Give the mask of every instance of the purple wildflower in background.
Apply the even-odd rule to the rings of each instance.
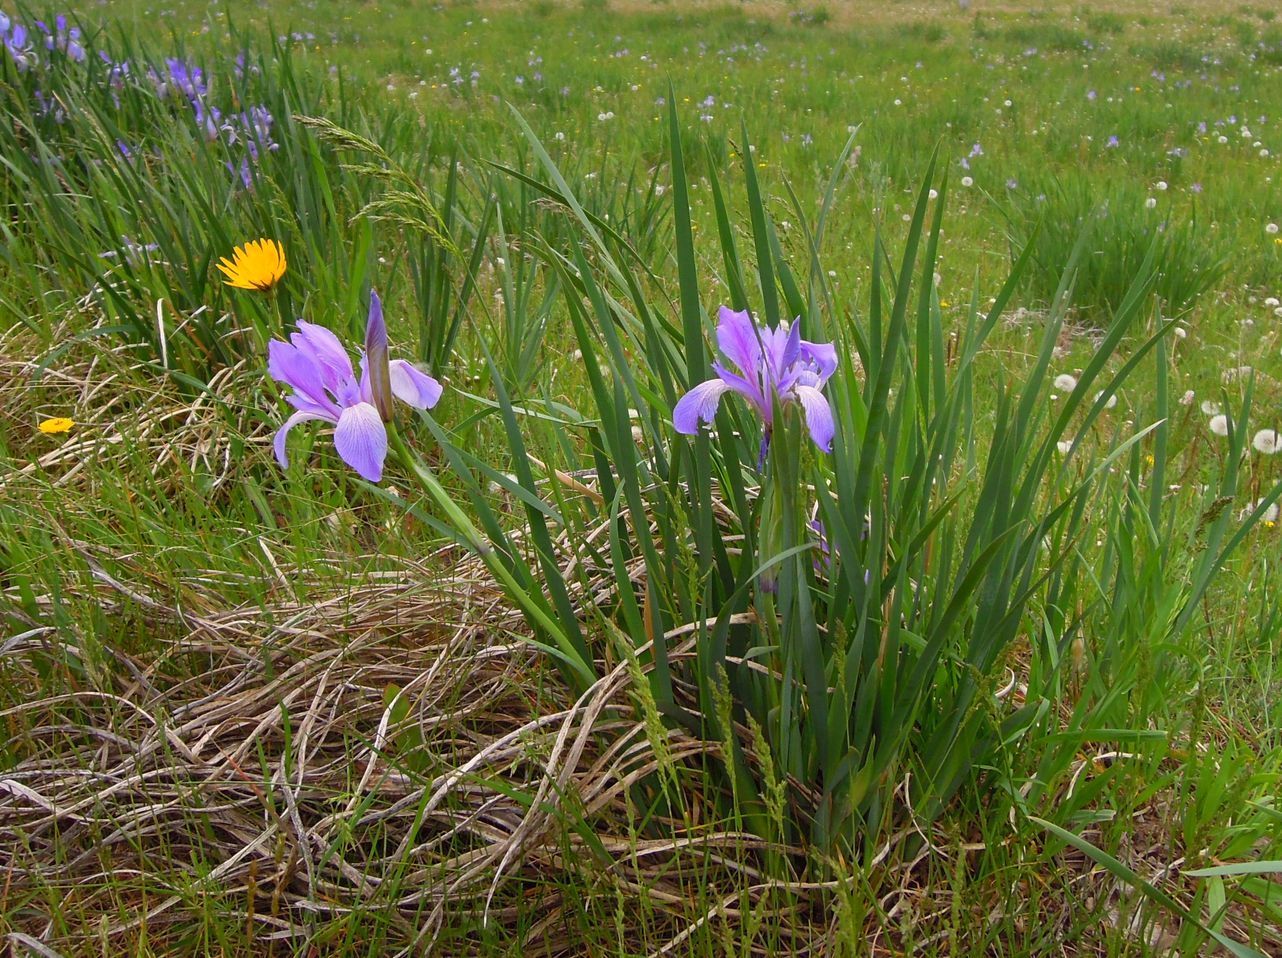
[[[212,141],[218,139],[220,132],[220,125],[222,117],[221,112],[216,106],[206,106],[202,100],[196,98],[192,103],[196,125],[202,130],[206,139]]]
[[[76,62],[83,62],[86,57],[86,50],[80,41],[81,31],[76,27],[69,27],[68,21],[65,15],[58,15],[55,20],[55,28],[51,31],[43,21],[35,21],[35,25],[45,36],[45,48],[51,51],[57,50],[64,53],[72,60]]]
[[[25,27],[21,24],[11,21],[6,17],[0,25],[0,38],[9,56],[15,63],[19,70],[25,71],[33,61],[33,52],[28,40],[28,33]]]
[[[243,187],[247,190],[253,189],[253,173],[249,158],[242,158],[239,165],[229,161],[224,164],[227,170],[234,175],[239,177]]]
[[[720,351],[738,371],[734,371],[716,361],[711,365],[717,377],[697,385],[678,401],[673,411],[673,424],[678,432],[689,435],[697,433],[700,422],[712,423],[724,393],[735,392],[747,399],[765,423],[759,466],[763,463],[773,428],[774,405],[800,404],[812,439],[825,452],[831,449],[835,428],[832,410],[821,390],[837,367],[834,344],[811,343],[800,339],[800,321],[771,328],[758,325],[748,311],[737,312],[722,306],[716,334]]]
[[[386,329],[380,299],[372,292],[367,325],[366,348],[360,359],[361,374],[358,380],[346,350],[332,331],[300,319],[289,343],[274,339],[269,344],[268,374],[294,390],[287,400],[297,409],[276,432],[274,450],[281,467],[287,467],[286,438],[290,430],[301,422],[320,420],[334,424],[334,446],[342,459],[367,481],[380,482],[388,445],[385,422],[392,416],[392,396],[419,410],[434,408],[440,398],[443,388],[437,381],[404,360],[388,360]]]
[[[206,94],[208,90],[201,68],[189,65],[181,59],[173,58],[167,58],[166,63],[168,74],[168,84],[191,100],[196,100]]]

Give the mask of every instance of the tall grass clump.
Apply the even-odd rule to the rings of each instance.
[[[1035,259],[1035,234],[989,309],[972,304],[960,329],[946,329],[933,286],[947,184],[927,162],[903,247],[896,254],[872,237],[872,280],[866,304],[838,299],[828,285],[822,250],[841,176],[832,178],[812,219],[794,196],[790,209],[810,252],[796,265],[786,257],[752,162],[741,167],[747,222],[735,222],[716,170],[709,181],[719,232],[713,244],[732,310],[749,311],[762,355],[800,323],[811,355],[836,357],[801,397],[770,372],[756,384],[725,328],[711,349],[707,279],[699,270],[681,128],[674,110],[669,117],[676,297],[665,298],[625,237],[588,210],[518,114],[545,177],[511,171],[541,189],[575,227],[580,241],[567,247],[526,236],[536,255],[556,274],[586,381],[585,399],[574,405],[529,393],[519,399],[492,358],[492,387],[510,449],[498,470],[433,432],[481,523],[458,541],[491,554],[568,681],[586,692],[617,663],[637,674],[636,701],[656,750],[663,753],[663,726],[682,729],[715,746],[699,766],[700,794],[711,797],[725,820],[770,842],[764,865],[779,878],[830,877],[854,862],[878,859],[878,847],[910,818],[923,828],[971,794],[1070,836],[1053,810],[1078,744],[1117,726],[1143,729],[1156,702],[1131,701],[1153,664],[1147,650],[1174,647],[1193,622],[1210,581],[1236,543],[1222,510],[1193,528],[1177,527],[1162,494],[1170,406],[1164,390],[1134,410],[1133,425],[1105,424],[1113,396],[1138,369],[1166,376],[1168,322],[1142,332],[1161,273],[1155,247],[1137,264],[1106,336],[1058,406],[1045,401],[1073,282],[1085,269],[1090,233],[1074,244],[1030,368],[1012,382],[991,367],[984,348]],[[712,375],[714,358],[723,383],[733,382],[709,433],[678,435],[672,411],[683,394]],[[634,802],[663,818],[686,806],[670,756],[635,786]],[[526,522],[511,530],[488,501],[487,482],[521,503]],[[1090,655],[1113,691],[1087,694],[1078,671]],[[525,310],[516,319],[543,325],[544,313]]]
[[[1,910],[22,937],[48,923],[45,949],[141,935],[244,952],[372,940],[467,950],[610,951],[673,953],[686,941],[712,952],[795,952],[809,933],[865,950],[870,928],[902,952],[1064,938],[1102,921],[1121,951],[1148,915],[1121,914],[1141,897],[1180,917],[1179,948],[1253,954],[1238,939],[1276,934],[1276,847],[1275,770],[1259,740],[1215,726],[1208,702],[1247,676],[1267,690],[1278,617],[1268,601],[1268,539],[1248,535],[1277,522],[1275,383],[1237,362],[1206,397],[1197,324],[1172,322],[1220,279],[1224,257],[1166,192],[1115,188],[1106,203],[1077,185],[1009,194],[1010,274],[960,291],[953,251],[984,249],[948,210],[950,183],[919,131],[969,127],[978,103],[869,121],[861,156],[836,128],[770,146],[718,135],[719,97],[664,95],[642,103],[653,125],[576,122],[568,95],[530,75],[524,115],[459,70],[426,125],[384,103],[362,110],[344,80],[309,75],[287,41],[207,59],[49,21],[30,46],[0,50],[1,309],[16,316],[4,350],[0,580],[9,602],[0,833],[17,839]],[[712,13],[706,33],[752,64],[804,28],[751,23],[730,9]],[[280,242],[290,267],[265,254],[270,281],[227,287],[213,264],[255,236]],[[1039,19],[1004,38],[1069,51],[1094,44]],[[1073,340],[1070,319],[1104,314],[1097,340]],[[1032,299],[1046,306],[1037,325],[1005,321]],[[952,924],[942,936],[921,919],[938,903]],[[559,29],[564,15],[543,3],[528,13]],[[600,72],[632,68],[621,47]],[[450,133],[448,109],[476,128]],[[1226,569],[1241,590],[1212,589]]]
[[[1224,242],[1199,219],[1197,208],[1176,209],[1160,190],[1149,194],[1136,188],[1113,187],[1103,196],[1084,181],[1056,181],[1039,192],[1035,186],[1013,193],[1005,211],[1013,261],[1026,253],[1029,261],[1023,277],[1023,289],[1041,303],[1052,304],[1073,248],[1080,241],[1086,243],[1076,265],[1069,303],[1080,310],[1111,316],[1117,314],[1134,288],[1136,277],[1151,256],[1154,274],[1145,295],[1160,302],[1165,315],[1180,315],[1191,309],[1206,292],[1216,289],[1230,262]]]

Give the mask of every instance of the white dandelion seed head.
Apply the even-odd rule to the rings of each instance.
[[[1282,306],[1278,306],[1280,307],[1274,309],[1274,316],[1282,319]]]
[[[960,181],[962,186],[968,188],[973,186],[973,178],[969,176],[963,176]]]
[[[1072,374],[1063,373],[1056,376],[1053,382],[1054,389],[1066,392],[1070,392],[1076,388],[1077,384],[1077,380]]]
[[[1252,445],[1258,452],[1268,455],[1273,455],[1282,450],[1282,438],[1276,429],[1266,428],[1256,432],[1252,439]]]
[[[1159,180],[1155,185],[1158,191],[1166,191],[1168,188],[1168,182]]]
[[[1266,297],[1263,302],[1264,306],[1268,308],[1274,308],[1282,305],[1277,297]]]
[[[1115,407],[1118,401],[1116,394],[1114,394],[1109,396],[1104,405],[1104,409],[1111,409]],[[1095,393],[1094,400],[1097,403],[1103,395],[1103,391]]]
[[[1148,197],[1145,201],[1145,208],[1150,210],[1155,208],[1157,204],[1157,201],[1155,197]]]
[[[1184,339],[1188,336],[1188,330],[1181,326],[1176,326],[1173,332],[1174,336],[1178,339]]]
[[[1277,223],[1271,222],[1265,225],[1265,232],[1273,236],[1279,232],[1279,227]]]
[[[1195,399],[1195,394],[1194,390],[1190,389],[1185,391],[1185,392],[1179,401],[1181,405],[1187,406],[1192,404]]]
[[[1212,417],[1209,422],[1208,426],[1211,432],[1218,436],[1227,436],[1229,431],[1228,422],[1228,418],[1223,413]]]
[[[1073,441],[1069,439],[1062,439],[1057,442],[1057,448],[1060,453],[1066,455],[1072,450]]]

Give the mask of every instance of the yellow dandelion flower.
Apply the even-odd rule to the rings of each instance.
[[[232,261],[222,257],[217,267],[227,278],[225,283],[236,288],[265,292],[273,287],[286,272],[286,257],[282,246],[270,238],[246,242],[243,246],[234,248]]]
[[[44,434],[49,435],[65,433],[75,426],[75,422],[72,419],[64,417],[56,417],[43,420],[38,425],[39,431]]]

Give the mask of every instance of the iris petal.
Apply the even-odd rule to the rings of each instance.
[[[801,345],[801,358],[816,366],[819,378],[821,384],[827,381],[837,369],[837,356],[834,344],[830,343],[815,343],[802,340]]]
[[[819,448],[825,452],[830,451],[835,433],[835,424],[833,414],[827,398],[816,388],[809,386],[797,386],[793,393],[804,411],[807,427],[813,440]]]
[[[274,450],[277,460],[283,469],[288,467],[288,461],[286,451],[286,440],[288,432],[296,425],[306,421],[327,419],[327,417],[308,411],[298,411],[291,415],[278,430],[274,438]]]
[[[292,344],[277,340],[271,340],[268,345],[268,372],[271,377],[293,388],[312,404],[328,411],[337,419],[339,408],[325,393],[326,375],[311,353]]]
[[[396,398],[417,409],[431,409],[437,404],[443,391],[441,384],[435,379],[405,360],[394,360],[389,363],[391,389]]]
[[[372,404],[361,402],[345,408],[339,418],[334,434],[334,444],[341,458],[359,474],[370,482],[380,482],[388,447],[388,439],[385,425],[378,411]]]
[[[717,331],[718,346],[723,355],[733,363],[745,375],[752,375],[759,366],[761,354],[760,332],[748,311],[737,312],[723,306],[719,312]]]
[[[300,319],[297,323],[297,331],[290,339],[300,349],[307,348],[325,371],[326,375],[326,386],[332,393],[337,391],[335,387],[339,378],[353,378],[353,368],[350,358],[336,335],[330,330],[320,325]]]
[[[711,423],[715,417],[721,397],[732,388],[720,379],[712,379],[695,386],[679,400],[673,411],[673,425],[679,433],[690,435],[697,434],[700,422]]]

